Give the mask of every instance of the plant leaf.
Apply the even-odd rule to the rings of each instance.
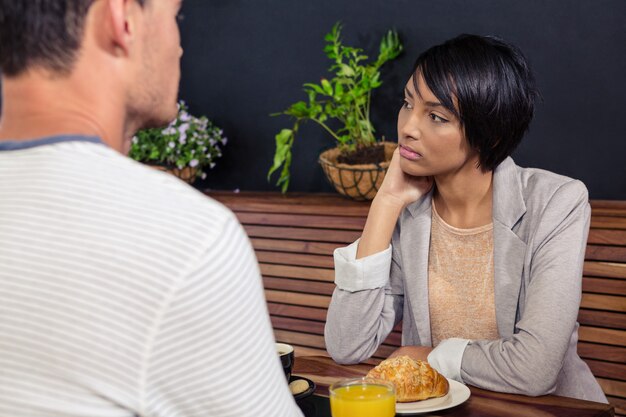
[[[329,96],[332,96],[333,92],[333,89],[330,83],[327,79],[322,79],[321,82],[321,84],[325,94]]]

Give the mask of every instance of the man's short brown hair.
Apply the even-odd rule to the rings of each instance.
[[[71,69],[82,41],[86,16],[88,11],[94,0],[0,0],[0,69],[6,76],[16,76],[31,67],[36,66],[58,73],[67,74]],[[137,0],[142,5],[146,0]]]

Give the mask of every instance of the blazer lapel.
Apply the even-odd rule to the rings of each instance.
[[[504,338],[513,336],[522,277],[526,248],[526,243],[519,238],[513,229],[516,224],[526,211],[520,179],[516,167],[511,158],[507,158],[495,169],[493,179],[494,267],[496,318],[500,336]]]
[[[431,211],[432,191],[415,203],[407,207],[410,214],[402,225],[401,231],[402,265],[405,277],[405,302],[410,302],[410,308],[421,345],[432,346],[432,342],[429,311],[428,284],[428,264],[431,227]]]

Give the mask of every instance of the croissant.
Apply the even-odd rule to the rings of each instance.
[[[396,390],[396,402],[412,402],[447,395],[449,388],[449,384],[446,378],[439,373],[426,362],[412,359],[408,356],[399,356],[384,360],[367,374],[368,378],[382,379],[394,383]]]

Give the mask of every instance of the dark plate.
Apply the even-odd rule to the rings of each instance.
[[[305,398],[313,394],[316,388],[316,387],[315,383],[311,380],[310,379],[295,375],[292,375],[290,379],[290,383],[297,380],[303,380],[307,382],[309,386],[307,390],[298,394],[294,395],[294,399],[299,400]]]

